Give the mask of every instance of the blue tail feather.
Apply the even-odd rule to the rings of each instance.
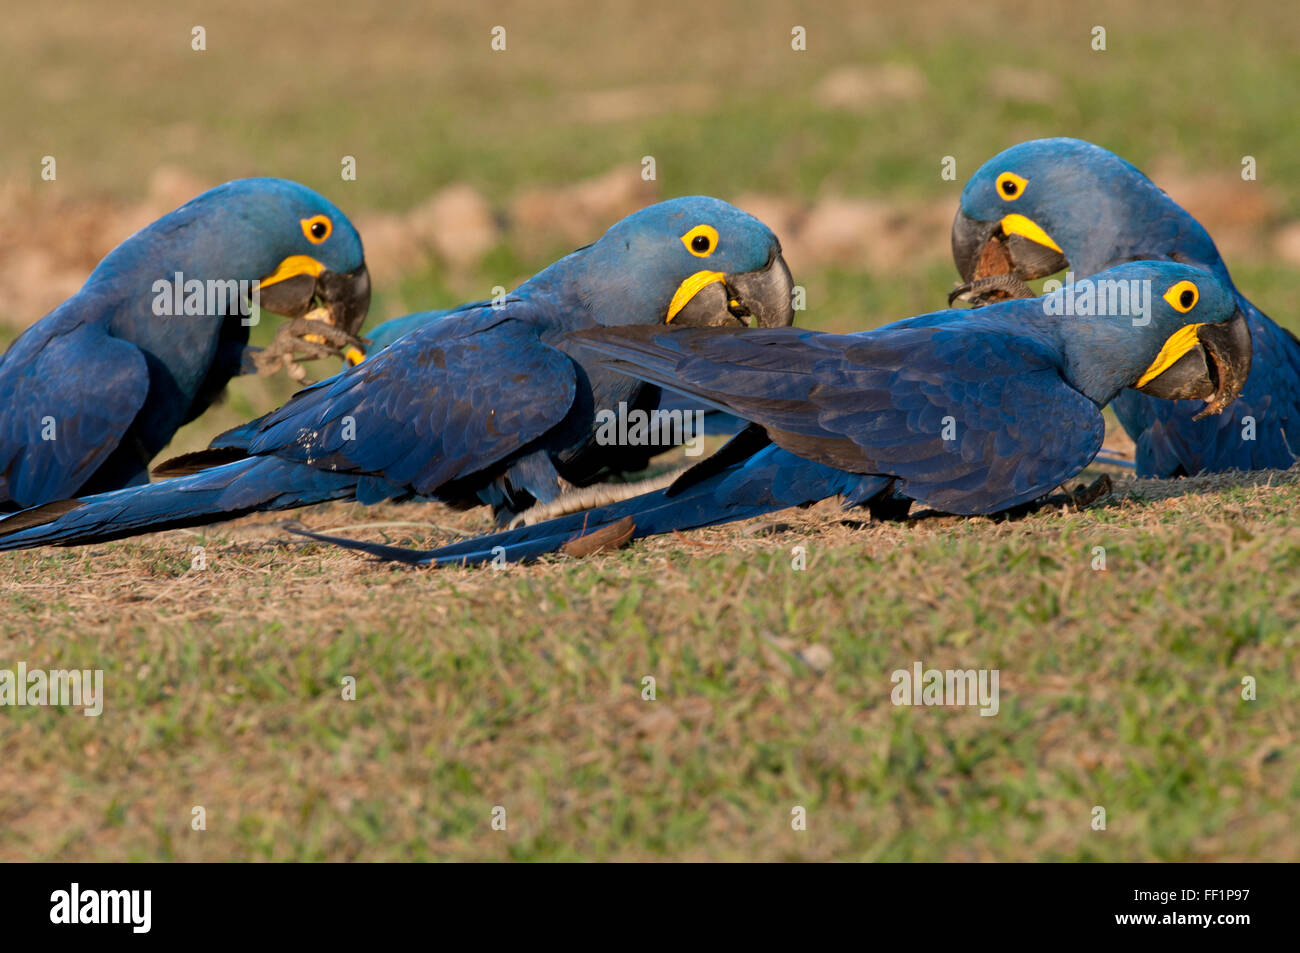
[[[567,543],[629,518],[633,524],[631,539],[724,524],[842,495],[849,506],[870,501],[888,490],[893,481],[888,477],[854,474],[802,459],[772,445],[753,456],[713,473],[696,484],[676,484],[666,489],[528,526],[466,540],[429,550],[416,550],[308,533],[301,534],[380,557],[413,565],[479,565],[490,562],[527,562],[561,550]]]
[[[230,519],[253,511],[280,510],[352,496],[358,479],[354,475],[323,470],[273,457],[251,457],[189,475],[81,498],[74,501],[22,511],[0,521],[0,551],[22,549],[44,545],[69,545],[108,541],[140,533],[199,525]]]

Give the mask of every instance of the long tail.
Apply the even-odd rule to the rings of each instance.
[[[102,542],[147,532],[213,523],[257,511],[280,510],[341,498],[352,498],[357,491],[357,476],[327,471],[272,457],[253,457],[176,478],[28,509],[0,520],[0,550],[13,550],[45,545],[71,545]]]
[[[611,533],[619,542],[665,533],[718,525],[817,501],[840,493],[850,506],[879,497],[891,484],[890,478],[849,473],[799,458],[772,445],[764,450],[738,462],[721,466],[705,461],[668,488],[609,505],[528,526],[424,551],[298,531],[301,535],[410,565],[477,565],[485,563],[526,562],[559,551],[602,532]]]
[[[193,474],[247,458],[249,445],[257,435],[268,414],[226,431],[214,437],[207,448],[170,458],[153,467],[152,474],[155,478],[168,478]]]

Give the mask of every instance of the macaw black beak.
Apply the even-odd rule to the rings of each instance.
[[[365,320],[370,302],[371,286],[368,270],[364,264],[352,272],[340,274],[327,270],[312,258],[289,265],[291,259],[259,283],[260,306],[270,312],[292,318],[303,317],[317,305],[327,313],[321,319],[355,337]]]
[[[793,324],[793,283],[790,270],[778,250],[763,268],[755,271],[728,275],[718,272],[698,272],[682,283],[669,307],[665,322],[674,326],[695,327],[784,327]]]
[[[1239,396],[1249,374],[1252,360],[1252,346],[1249,328],[1244,314],[1238,309],[1229,321],[1218,324],[1201,324],[1185,327],[1170,338],[1155,361],[1134,387],[1143,393],[1162,399],[1205,399],[1206,406],[1194,419],[1220,413]]]
[[[954,219],[951,238],[953,260],[963,281],[970,282],[975,280],[978,265],[988,246],[1001,236],[1001,227],[999,222],[984,222],[968,217],[960,208]]]
[[[998,221],[987,222],[969,217],[959,208],[953,223],[951,242],[954,261],[964,283],[950,294],[949,303],[961,297],[979,304],[1033,294],[1023,282],[1053,274],[1068,267],[1068,262],[1061,250],[1041,228],[1024,216],[1010,215]]]
[[[367,315],[371,296],[371,284],[367,268],[363,265],[354,271],[343,274],[326,271],[317,277],[316,296],[329,313],[331,324],[354,337],[358,336]]]

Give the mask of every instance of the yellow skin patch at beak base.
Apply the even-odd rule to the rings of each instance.
[[[675,317],[704,287],[716,282],[725,282],[725,276],[722,272],[700,271],[690,276],[681,283],[675,293],[669,306],[665,323],[671,323]]]
[[[1022,215],[1012,214],[1002,218],[1000,223],[1004,234],[1010,235],[1014,234],[1019,235],[1062,254],[1062,250],[1042,228],[1030,219]]]
[[[274,272],[260,280],[260,285],[267,286],[301,275],[309,275],[316,278],[326,269],[323,264],[310,256],[294,255],[285,259],[279,264]]]
[[[1168,338],[1153,362],[1133,386],[1139,388],[1145,385],[1168,369],[1199,343],[1197,330],[1203,323],[1185,325]]]

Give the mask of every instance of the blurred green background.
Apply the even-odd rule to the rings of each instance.
[[[350,213],[406,213],[449,184],[471,185],[500,214],[527,189],[561,188],[620,169],[637,179],[642,156],[655,156],[659,197],[704,192],[732,199],[754,193],[806,202],[842,196],[900,203],[954,202],[964,180],[987,157],[1019,139],[1066,133],[1098,141],[1147,169],[1239,181],[1240,156],[1256,155],[1274,219],[1300,216],[1300,132],[1291,120],[1300,79],[1299,12],[1279,4],[1187,3],[1158,15],[1126,4],[1084,3],[1050,11],[1025,3],[907,5],[829,2],[807,9],[772,3],[653,4],[498,3],[438,5],[400,0],[367,9],[344,3],[139,3],[109,12],[89,0],[8,10],[0,44],[4,137],[0,138],[1,181],[36,191],[39,199],[147,200],[159,170],[181,170],[202,185],[250,174],[281,174],[320,189]],[[409,308],[450,303],[526,274],[570,244],[536,233],[521,251],[507,242],[458,275],[432,259],[400,293]],[[809,275],[818,314],[870,321],[934,304],[934,288],[886,291],[909,282],[848,264],[847,272]],[[904,265],[910,279],[927,274],[916,266],[946,260],[940,246]],[[58,159],[58,181],[40,181],[40,158]],[[340,180],[341,156],[357,157],[357,180]],[[957,159],[957,182],[939,179],[944,155]],[[506,51],[491,50],[491,29],[506,27]],[[806,51],[791,50],[791,29],[806,28]],[[1092,50],[1092,27],[1105,27],[1107,50]],[[206,51],[190,48],[195,25],[206,30]],[[7,323],[34,320],[0,305]]]

